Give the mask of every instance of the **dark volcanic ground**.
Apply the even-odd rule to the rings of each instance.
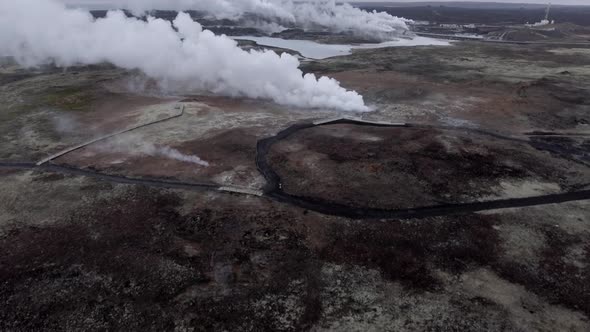
[[[534,327],[543,330],[583,330],[588,323],[584,315],[590,314],[588,233],[574,233],[585,222],[581,216],[552,219],[552,214],[535,209],[429,219],[381,222],[371,221],[352,221],[324,216],[254,198],[191,195],[141,188],[120,188],[117,194],[84,204],[49,227],[20,227],[4,234],[0,242],[3,254],[0,260],[0,322],[2,330],[79,329],[170,330],[175,329],[260,331],[316,329],[359,330],[367,328],[417,330],[519,330]],[[38,180],[47,183],[65,181],[36,174]],[[114,189],[102,184],[99,190],[105,192]]]
[[[283,191],[293,195],[316,198],[349,206],[394,209],[485,200],[495,197],[507,198],[533,194],[529,191],[544,193],[576,190],[590,182],[590,175],[586,166],[553,156],[549,153],[535,149],[525,142],[499,138],[467,130],[422,128],[379,128],[354,125],[329,125],[299,131],[273,146],[269,158],[271,165],[281,178]]]
[[[317,331],[590,331],[590,201],[584,201],[441,216],[437,218],[356,220],[325,215],[262,197],[207,191],[172,190],[99,181],[95,178],[11,167],[6,163],[0,170],[0,331],[50,330]],[[469,42],[447,47],[416,47],[358,51],[349,56],[304,63],[303,70],[336,78],[347,88],[361,92],[374,111],[358,115],[370,120],[424,124],[414,128],[379,128],[354,125],[330,125],[302,130],[275,144],[267,157],[288,192],[359,206],[390,208],[516,197],[588,189],[590,83],[589,49],[550,46],[494,45]],[[135,141],[174,148],[185,154],[197,155],[212,163],[208,168],[128,149],[115,152],[95,145],[57,159],[55,163],[126,176],[212,182],[260,190],[266,185],[255,164],[257,142],[299,122],[342,115],[330,110],[302,110],[244,98],[196,96],[163,99],[159,96],[141,96],[120,88],[138,75],[104,66],[64,71],[28,71],[5,64],[0,65],[0,152],[3,162],[32,162],[92,137],[167,115],[177,102],[185,105],[185,116],[132,133]],[[508,140],[466,130],[472,128],[520,139]]]

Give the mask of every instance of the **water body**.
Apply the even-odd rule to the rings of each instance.
[[[269,37],[241,36],[233,36],[230,38],[237,39],[248,40],[253,41],[262,46],[275,47],[289,49],[299,52],[303,57],[314,59],[323,59],[331,57],[351,54],[353,49],[368,49],[390,47],[397,47],[420,46],[430,45],[441,46],[449,46],[451,42],[432,38],[418,36],[411,39],[401,39],[397,40],[371,44],[346,45],[340,44],[323,44],[307,40],[291,40],[279,38]]]

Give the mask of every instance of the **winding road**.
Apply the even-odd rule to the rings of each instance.
[[[298,131],[313,127],[340,124],[349,124],[365,126],[382,127],[426,128],[461,130],[486,135],[496,138],[529,144],[533,143],[525,139],[510,137],[474,128],[415,124],[392,124],[376,122],[368,122],[357,119],[341,118],[324,121],[308,121],[295,124],[281,131],[274,136],[262,139],[257,142],[256,164],[259,171],[264,177],[267,182],[263,192],[223,186],[214,183],[177,181],[154,178],[139,178],[107,174],[96,171],[69,166],[54,164],[50,162],[39,163],[29,162],[0,162],[0,168],[23,169],[90,177],[103,181],[114,183],[139,185],[162,188],[201,191],[215,191],[243,195],[265,197],[275,201],[295,206],[320,213],[357,219],[394,219],[423,218],[456,214],[470,213],[489,210],[535,206],[585,200],[590,200],[590,190],[583,190],[523,198],[516,198],[455,204],[446,204],[405,209],[387,209],[365,208],[349,206],[314,198],[291,195],[283,191],[280,177],[272,168],[266,159],[272,145]],[[572,157],[558,147],[544,143],[534,142],[534,148],[543,149],[571,160],[589,166],[585,162]]]

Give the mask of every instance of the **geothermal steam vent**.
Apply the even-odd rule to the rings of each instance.
[[[171,22],[151,17],[144,21],[138,18],[128,17],[121,11],[111,11],[103,18],[94,19],[87,11],[69,9],[55,1],[43,1],[25,0],[16,2],[3,2],[0,6],[0,45],[22,65],[32,67],[50,62],[63,67],[101,63],[105,61],[125,69],[139,69],[169,91],[208,91],[222,95],[270,99],[280,104],[311,108],[324,108],[348,111],[368,111],[361,96],[357,92],[344,90],[334,79],[301,73],[298,59],[285,53],[279,55],[270,51],[245,51],[239,48],[234,40],[205,30],[186,13],[181,13]],[[389,17],[378,16],[364,23],[391,33],[403,27],[403,21],[395,21],[389,25],[384,23]],[[331,26],[333,22],[325,20],[325,11],[318,13],[317,22]],[[362,13],[357,10],[344,6],[350,15]],[[230,15],[232,11],[212,12],[216,15]],[[289,2],[295,12],[303,9]],[[61,23],[48,25],[42,23],[50,20]],[[301,16],[289,17],[296,22]],[[257,1],[252,10],[259,10]],[[362,26],[349,26],[354,29],[362,29]],[[226,7],[212,6],[214,10]],[[335,25],[336,29],[344,27]],[[273,15],[281,14],[273,11]]]

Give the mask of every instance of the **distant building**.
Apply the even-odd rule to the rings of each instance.
[[[439,26],[443,28],[456,29],[461,27],[460,25],[456,24],[440,24]]]

